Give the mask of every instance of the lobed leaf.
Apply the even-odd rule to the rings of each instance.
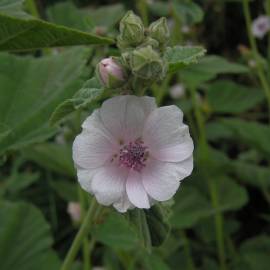
[[[0,250],[1,270],[9,270],[13,269],[28,270],[32,270],[41,269],[41,266],[45,264],[45,261],[48,268],[52,270],[56,270],[60,269],[60,264],[59,260],[51,248],[52,240],[50,233],[49,225],[47,223],[39,210],[30,204],[22,203],[18,203],[0,202]]]
[[[0,97],[0,127],[2,126],[2,134],[0,129],[0,153],[10,150],[18,149],[37,142],[43,141],[54,134],[56,129],[49,126],[48,120],[52,112],[59,103],[73,95],[82,83],[82,76],[85,66],[85,50],[77,49],[73,49],[53,56],[40,58],[22,57],[4,54],[0,54]]]
[[[184,67],[198,62],[198,58],[202,57],[206,52],[206,50],[202,47],[191,47],[175,46],[173,47],[168,47],[164,55],[165,59],[168,61],[169,67],[169,72],[173,73],[183,68]]]

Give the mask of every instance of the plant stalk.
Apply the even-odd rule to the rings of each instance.
[[[259,52],[257,46],[256,41],[252,33],[251,29],[252,25],[252,21],[250,11],[248,0],[243,0],[243,10],[245,18],[247,30],[248,37],[252,52],[254,58],[256,62],[256,64],[257,74],[262,88],[263,88],[268,103],[268,107],[269,121],[270,119],[270,87],[268,82],[259,56]]]
[[[90,229],[93,222],[93,218],[97,209],[98,206],[96,201],[94,197],[91,202],[91,204],[86,214],[83,222],[69,250],[61,268],[61,270],[69,270],[77,254],[82,243],[89,232]]]

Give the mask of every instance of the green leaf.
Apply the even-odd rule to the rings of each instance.
[[[269,142],[270,134],[270,127],[267,125],[261,124],[257,122],[245,121],[240,119],[232,118],[231,119],[227,118],[228,119],[222,119],[222,124],[223,124],[233,132],[233,138],[237,139],[240,143],[243,143],[249,145],[250,147],[254,147],[263,154],[269,158],[270,158],[270,146]]]
[[[129,225],[124,216],[113,212],[109,214],[104,223],[100,224],[93,228],[93,237],[104,244],[116,249],[124,249],[129,250],[135,247],[138,243],[138,239],[133,229]]]
[[[145,268],[143,269],[150,270],[154,270],[152,269],[159,270],[169,270],[171,269],[162,259],[159,255],[155,255],[154,253],[150,254],[147,254],[147,253],[143,255],[142,260],[143,258]]]
[[[81,89],[70,99],[66,100],[57,106],[53,113],[52,114],[50,120],[50,124],[53,125],[60,121],[70,114],[77,110],[82,109],[84,109],[88,107],[93,103],[101,99],[104,93],[105,89],[101,88],[101,86],[96,78],[93,78],[85,82]]]
[[[126,216],[129,221],[130,225],[136,229],[137,234],[139,237],[143,246],[150,252],[153,246],[160,246],[166,239],[170,231],[170,227],[168,221],[168,213],[165,207],[159,204],[153,206],[148,210],[135,209],[128,212]]]
[[[250,72],[248,68],[242,65],[230,62],[224,58],[219,56],[213,55],[208,55],[203,58],[199,63],[192,65],[182,70],[180,75],[183,81],[189,85],[196,86],[206,81],[213,79],[220,74],[227,74],[225,73],[232,74],[245,73]]]
[[[228,211],[237,210],[244,206],[248,201],[248,196],[246,190],[234,181],[227,177],[222,175],[220,176],[217,175],[212,177],[211,181],[215,181],[216,191],[219,199],[218,204],[218,208],[213,208],[212,203],[209,198],[209,195],[199,191],[197,188],[183,185],[181,190],[177,193],[176,198],[176,202],[173,208],[173,213],[170,219],[172,226],[179,229],[189,228],[197,224],[201,220],[213,216],[217,212],[223,212]],[[202,177],[198,176],[197,181],[200,181]]]
[[[84,31],[88,31],[93,29],[93,24],[91,20],[87,10],[75,8],[77,7],[71,2],[60,2],[48,7],[47,10],[48,20],[56,24],[61,25],[68,27],[70,27]]]
[[[240,249],[240,255],[244,261],[250,268],[250,270],[267,270],[269,269],[270,261],[270,255],[269,257],[270,249],[270,237],[266,235],[258,235],[260,236],[256,236],[253,238],[249,239],[243,243]]]
[[[145,211],[146,219],[150,233],[151,241],[152,246],[160,246],[165,241],[168,236],[170,229],[170,227],[168,221],[168,214],[166,211],[165,207],[160,204],[153,205],[150,209]]]
[[[21,173],[16,172],[6,179],[6,183],[4,186],[5,189],[10,193],[16,193],[21,191],[29,186],[35,182],[39,180],[40,174],[38,173],[20,172]]]
[[[198,62],[198,58],[202,57],[206,52],[206,50],[202,47],[191,47],[175,46],[173,47],[168,47],[166,51],[165,52],[165,58],[168,62],[169,66],[169,72],[175,72],[184,67]]]
[[[209,203],[205,197],[195,188],[186,186],[183,185],[182,189],[176,194],[175,202],[170,220],[172,227],[180,229],[187,228],[191,227],[196,224],[199,220],[209,216],[214,213]]]
[[[178,16],[180,20],[183,24],[184,24],[188,25],[201,22],[203,19],[203,15],[204,17],[203,11],[200,6],[193,2],[185,2],[173,1],[173,5],[172,6],[177,17]]]
[[[219,113],[239,113],[244,112],[254,107],[264,100],[264,96],[263,92],[259,89],[255,89],[251,88],[241,85],[235,83],[231,81],[221,81],[223,80],[212,83],[207,91],[207,95],[209,104],[212,111]]]
[[[82,84],[82,75],[84,71],[85,61],[85,50],[77,49],[73,49],[55,56],[39,58],[24,57],[2,54],[0,56],[0,97],[0,127],[3,126],[6,130],[0,137],[0,154],[5,151],[18,149],[30,144],[43,141],[54,134],[56,130],[50,127],[48,121],[52,112],[59,103],[66,99],[71,97]]]
[[[69,27],[73,27],[85,31],[94,30],[95,27],[105,27],[104,31],[110,29],[124,16],[125,11],[123,5],[119,4],[108,5],[93,9],[89,8],[79,9],[75,7],[75,5],[69,2],[63,2],[55,4],[47,9],[49,20],[57,24],[60,24]]]
[[[232,160],[231,165],[232,170],[239,179],[243,182],[256,187],[261,188],[269,188],[270,186],[270,180],[269,182],[270,176],[270,169],[267,167],[259,166],[252,163],[237,161],[233,161]]]
[[[207,138],[211,141],[215,141],[221,139],[232,138],[234,133],[233,132],[232,130],[219,121],[213,121],[206,124],[206,130]]]
[[[67,202],[69,202],[74,201],[74,202],[78,201],[78,182],[74,180],[72,182],[65,179],[66,180],[61,180],[51,181],[50,184],[52,187],[61,198]]]
[[[0,3],[0,13],[6,13],[10,15],[19,16],[26,16],[26,13],[24,13],[23,8],[23,4],[25,0],[1,0]]]
[[[125,216],[127,219],[130,225],[135,231],[140,240],[140,242],[145,249],[150,253],[152,249],[152,245],[150,232],[146,218],[144,210],[140,209],[135,209],[133,210],[128,212]]]
[[[213,219],[213,217],[210,217],[199,221],[201,222],[196,225],[195,230],[196,234],[198,234],[200,239],[204,240],[202,241],[208,244],[216,240],[215,223]],[[224,235],[230,237],[231,234],[237,233],[237,232],[241,226],[241,223],[234,219],[225,218],[223,222],[223,227]]]
[[[119,3],[115,4],[113,4],[99,7],[99,8],[92,9],[88,9],[87,11],[91,20],[96,27],[105,27],[107,31],[107,29],[112,29],[115,25],[115,24],[119,22],[121,18],[125,15],[125,10],[123,5]]]
[[[215,209],[215,211],[220,211],[220,212],[236,210],[241,209],[248,202],[249,198],[248,199],[248,194],[245,188],[239,184],[237,182],[226,176],[219,176],[218,179],[217,188],[219,205],[218,209]]]
[[[60,174],[68,176],[73,177],[75,176],[75,172],[73,163],[72,158],[71,145],[63,145],[52,143],[41,143],[43,144],[38,144],[23,150],[23,156],[27,159],[36,163],[42,167],[48,170],[56,172]]]
[[[50,228],[39,210],[33,206],[25,203],[16,203],[0,202],[0,250],[1,270],[9,270],[13,269],[28,270],[34,270],[41,269],[41,265],[48,262],[51,270],[56,270],[60,269],[60,263],[58,259],[51,249],[52,239],[50,235]]]
[[[30,50],[47,47],[67,46],[76,45],[103,44],[112,44],[113,40],[112,39],[94,35],[89,33],[66,27],[49,23],[33,17],[19,10],[23,1],[19,0],[13,0],[11,2],[4,0],[0,0],[0,51],[11,51]],[[13,11],[13,4],[15,9]]]

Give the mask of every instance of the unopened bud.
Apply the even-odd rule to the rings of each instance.
[[[158,20],[152,23],[151,24],[149,27],[149,34],[152,38],[156,40],[162,45],[167,43],[169,39],[170,35],[170,34],[166,18],[164,17],[163,17]]]
[[[174,99],[179,99],[185,95],[185,89],[184,85],[180,84],[177,84],[171,87],[169,93],[170,91],[170,96]]]
[[[75,222],[79,222],[81,218],[81,208],[79,203],[77,202],[69,202],[67,207],[67,211],[70,216],[72,221]]]
[[[112,57],[110,57],[102,60],[98,65],[97,69],[98,77],[103,85],[108,88],[116,88],[121,86],[124,82],[124,72],[122,66],[115,61]]]
[[[144,38],[144,28],[142,20],[136,15],[131,11],[128,11],[121,21],[120,22],[120,35],[118,38],[118,42],[120,46],[124,47],[136,46],[143,42]]]
[[[161,79],[164,77],[166,69],[165,65],[163,61],[159,55],[155,50],[153,50],[151,46],[146,46],[133,51],[130,63],[133,74],[141,78],[146,79]]]

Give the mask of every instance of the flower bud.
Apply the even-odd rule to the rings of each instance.
[[[156,40],[162,45],[167,43],[169,39],[170,35],[170,34],[166,18],[164,17],[163,17],[158,20],[152,23],[151,24],[149,27],[149,36]]]
[[[124,82],[124,72],[122,67],[111,57],[107,58],[106,58],[99,62],[99,63],[97,67],[97,71],[98,77],[103,85],[108,88],[116,88],[121,86]]]
[[[120,35],[118,38],[118,42],[121,48],[122,47],[138,46],[144,39],[144,28],[142,20],[136,15],[131,11],[128,11],[127,13],[120,22]]]
[[[73,222],[79,222],[81,218],[81,208],[79,203],[77,202],[69,202],[67,208],[67,212],[70,216],[70,217]]]
[[[164,63],[158,53],[154,50],[153,50],[151,46],[147,46],[134,50],[131,56],[130,62],[132,73],[137,76],[144,79],[161,79],[164,77],[166,68]]]
[[[175,99],[179,99],[185,95],[185,88],[183,84],[177,84],[171,87],[169,93],[170,91],[170,94],[171,98]]]

